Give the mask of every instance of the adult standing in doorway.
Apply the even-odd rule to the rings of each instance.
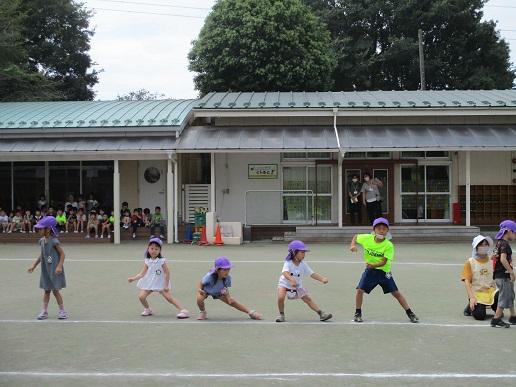
[[[362,221],[362,215],[361,206],[359,202],[359,197],[361,193],[361,189],[362,185],[357,174],[353,174],[351,180],[348,184],[348,194],[350,202],[349,203],[349,211],[351,219],[351,224],[356,226],[357,222],[357,217],[359,225]]]
[[[383,187],[383,183],[378,179],[374,178],[374,180],[369,172],[365,172],[363,176],[364,182],[361,189],[363,205],[367,207],[367,212],[370,224],[372,224],[375,219],[382,216],[381,209],[381,198],[379,188]]]

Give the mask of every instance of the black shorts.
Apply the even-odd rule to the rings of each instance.
[[[390,272],[387,273],[382,270],[377,269],[367,268],[363,273],[357,288],[362,290],[368,294],[378,285],[382,287],[384,294],[391,293],[398,290],[395,282]]]

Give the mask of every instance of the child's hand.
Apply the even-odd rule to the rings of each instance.
[[[510,280],[513,282],[515,282],[516,276],[515,278],[515,274],[516,273],[512,272],[510,274]]]
[[[131,283],[136,279],[133,277],[129,277],[128,280],[129,283]]]
[[[62,266],[58,265],[56,268],[55,273],[57,275],[61,275],[63,271],[63,270]]]
[[[323,284],[327,284],[329,282],[327,278],[326,277],[322,277],[321,280],[321,281]]]
[[[206,292],[202,289],[198,289],[199,294],[205,296],[206,294]]]
[[[290,283],[291,283],[291,287],[293,288],[297,288],[297,282],[295,280],[291,280]]]
[[[366,264],[366,268],[371,269],[376,268],[370,264]]]
[[[477,304],[477,302],[476,298],[472,297],[474,298],[471,298],[469,304],[470,310],[474,310]]]
[[[28,268],[27,272],[30,273],[32,273],[33,272],[35,268],[32,266],[29,268]]]
[[[357,252],[357,248],[356,245],[351,245],[350,247],[350,251],[353,252]]]
[[[166,287],[163,289],[163,292],[169,292],[170,290],[170,288]]]

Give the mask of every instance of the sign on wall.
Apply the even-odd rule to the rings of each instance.
[[[278,179],[278,164],[248,164],[248,179]]]

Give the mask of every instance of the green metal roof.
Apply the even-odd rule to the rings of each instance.
[[[117,128],[140,127],[182,127],[196,100],[184,99],[182,100],[127,101],[77,101],[55,102],[12,102],[0,103],[0,129],[49,128],[77,128],[110,127]]]
[[[516,107],[516,90],[451,90],[449,91],[372,91],[350,92],[213,92],[206,95],[194,105],[194,109],[251,109],[290,108],[300,109],[315,108],[331,108],[336,107],[345,109],[358,108],[461,108],[478,107],[482,108],[491,107]]]

